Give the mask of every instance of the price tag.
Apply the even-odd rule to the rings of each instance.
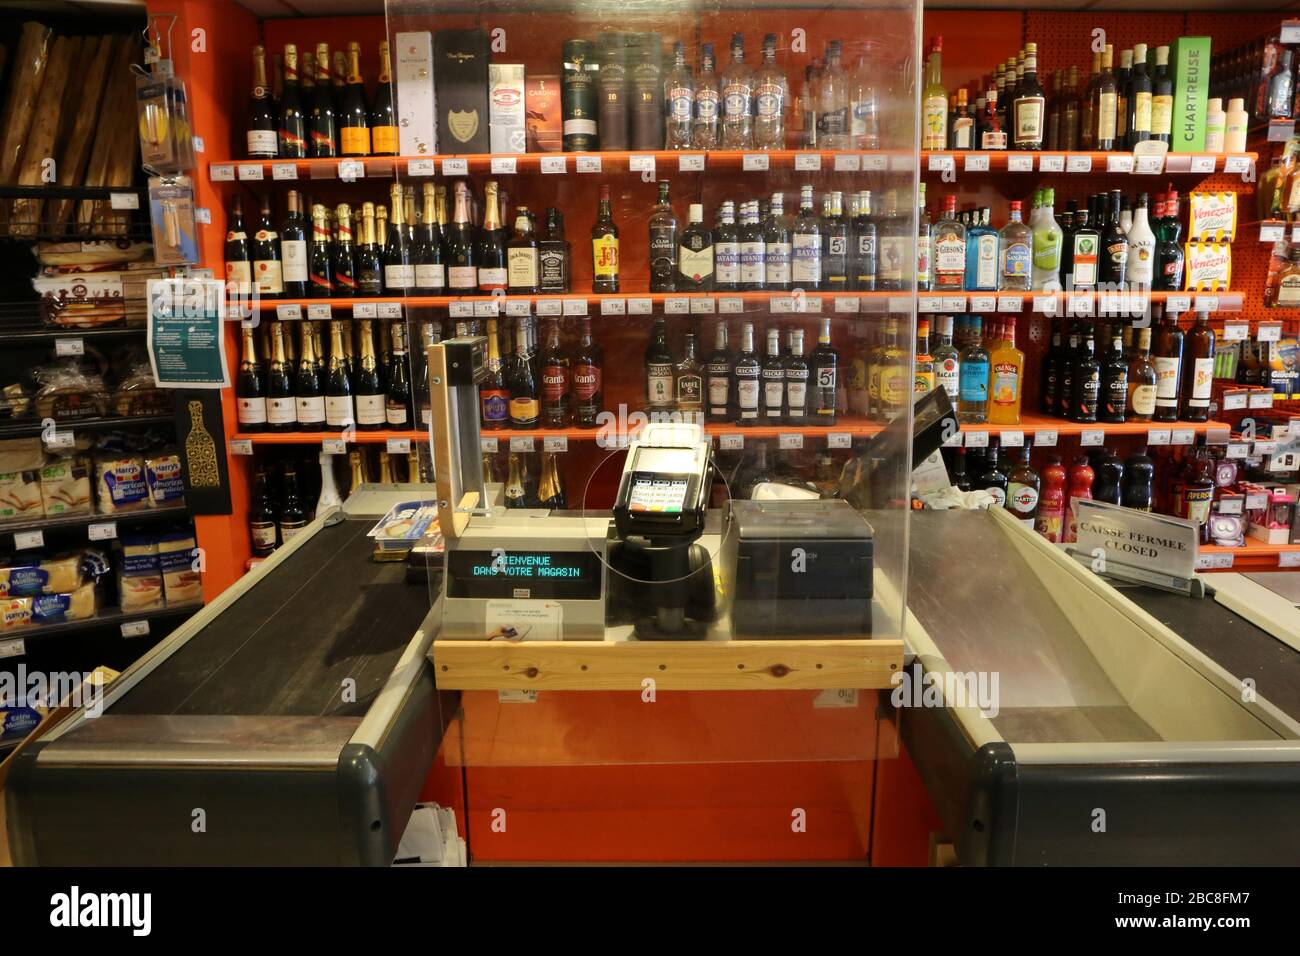
[[[373,319],[377,317],[376,303],[357,303],[352,308],[353,319]],[[450,307],[450,314],[452,318],[459,318],[472,317],[472,303],[452,303]]]
[[[684,297],[669,297],[664,300],[664,314],[669,315],[678,315],[689,314],[690,310],[690,300]]]
[[[386,449],[389,454],[408,455],[411,450],[411,443],[409,438],[390,438],[386,440]]]
[[[1171,430],[1167,429],[1150,429],[1147,436],[1149,445],[1152,446],[1162,445],[1166,446],[1171,444]]]
[[[970,311],[975,313],[994,312],[997,310],[997,297],[988,295],[972,295],[969,300],[969,305]]]
[[[64,450],[73,448],[75,444],[75,438],[74,433],[70,430],[59,430],[52,433],[44,439],[46,447],[52,450]]]
[[[653,311],[653,303],[651,299],[647,298],[631,298],[627,300],[627,313],[630,315],[650,315]]]
[[[576,159],[576,169],[578,173],[600,173],[602,170],[602,163],[600,155],[579,155]]]
[[[1214,173],[1216,164],[1216,157],[1213,155],[1197,155],[1190,158],[1190,171],[1193,173]]]
[[[834,161],[834,170],[838,172],[856,172],[861,170],[862,166],[862,159],[861,155],[853,153],[836,153]]]
[[[587,315],[588,305],[586,298],[579,299],[564,299],[562,309],[563,315],[581,317]]]
[[[261,164],[242,164],[238,166],[237,174],[240,181],[262,181],[264,177],[263,168]]]
[[[540,171],[542,174],[559,175],[567,174],[567,157],[560,155],[543,155],[540,159]]]
[[[928,170],[933,171],[942,172],[955,171],[955,157],[950,154],[942,153],[931,153],[928,157]]]
[[[1065,171],[1065,156],[1056,154],[1042,154],[1039,159],[1039,167],[1040,171],[1045,173],[1052,172],[1061,172]]]
[[[918,296],[918,311],[924,313],[935,313],[943,311],[943,301],[941,296]]]
[[[146,636],[150,633],[150,622],[147,620],[136,620],[138,621],[123,622],[120,626],[121,637],[128,638]]]
[[[1134,159],[1131,154],[1107,155],[1107,173],[1132,173],[1134,168]]]
[[[1193,429],[1173,429],[1170,433],[1170,444],[1176,446],[1193,445],[1195,438],[1195,433]]]
[[[334,455],[343,455],[347,453],[346,442],[344,439],[335,439],[331,438],[322,440],[322,450],[325,454]]]
[[[942,310],[945,312],[964,312],[966,309],[966,296],[962,295],[956,296],[944,296],[942,299]]]
[[[1166,306],[1168,311],[1180,314],[1191,310],[1191,297],[1186,295],[1169,295],[1166,300]]]
[[[250,456],[254,453],[251,440],[247,439],[231,439],[228,443],[229,451],[231,455]]]
[[[1231,438],[1231,434],[1230,429],[1226,426],[1208,428],[1206,432],[1206,443],[1212,445],[1227,445]]]
[[[1007,167],[1009,172],[1033,172],[1033,158],[1032,154],[1010,154],[1007,158]]]
[[[989,154],[985,153],[973,153],[968,154],[964,157],[963,166],[965,172],[988,172],[990,168]]]
[[[1225,497],[1220,499],[1217,504],[1217,509],[1220,514],[1236,515],[1243,514],[1244,510],[1243,506],[1244,502],[1243,498],[1239,497],[1229,498]]]
[[[943,447],[961,447],[963,443],[963,433],[956,431],[945,438],[943,442]]]
[[[512,175],[517,173],[517,161],[515,156],[492,156],[490,163],[490,167],[492,175]]]
[[[795,154],[794,163],[794,168],[798,171],[819,171],[821,168],[821,157],[820,153],[814,152],[801,152]]]
[[[1249,408],[1254,409],[1260,409],[1271,408],[1273,403],[1273,392],[1268,389],[1262,389],[1258,390],[1252,390],[1249,394]]]
[[[308,304],[307,309],[307,319],[315,321],[331,320],[332,316],[330,304],[324,303],[319,303],[317,304]]]
[[[433,159],[411,159],[407,165],[407,172],[410,177],[432,177],[435,173],[435,163]]]
[[[774,314],[788,314],[795,311],[794,300],[791,296],[782,296],[780,297],[775,297],[769,300],[769,311]]]
[[[196,207],[194,211],[195,218],[195,222],[199,224],[211,224],[211,214],[210,209],[203,207]]]
[[[1054,314],[1057,310],[1057,297],[1053,294],[1046,295],[1037,295],[1033,297],[1033,311],[1037,313],[1050,314]]]
[[[1281,26],[1279,38],[1282,44],[1287,45],[1300,44],[1300,21],[1293,20],[1283,21]]]
[[[710,297],[699,297],[690,299],[690,310],[691,314],[713,314],[715,311],[715,300]]]
[[[1092,156],[1085,154],[1081,155],[1077,154],[1072,154],[1066,158],[1066,171],[1072,173],[1090,173],[1092,169]]]
[[[1250,157],[1245,155],[1235,155],[1225,157],[1223,169],[1223,173],[1236,173],[1240,174],[1249,172],[1251,168],[1252,162]]]
[[[481,452],[493,454],[498,453],[498,439],[495,437],[481,437]]]
[[[1093,314],[1094,299],[1089,293],[1072,293],[1067,294],[1067,313],[1076,316],[1087,316]]]
[[[719,450],[741,450],[744,446],[744,436],[739,434],[723,434],[719,436]]]
[[[860,163],[861,171],[868,172],[879,172],[884,171],[889,167],[887,157],[882,155],[876,155],[869,154],[860,156]],[[908,162],[908,158],[903,158],[899,168],[903,169],[907,168]]]
[[[364,162],[359,160],[344,160],[339,162],[338,167],[338,176],[341,181],[347,182],[351,182],[365,178],[365,169]]]
[[[1202,553],[1197,555],[1195,566],[1197,570],[1222,570],[1232,568],[1234,561],[1234,555],[1229,552],[1224,553]]]
[[[836,432],[832,432],[827,434],[827,447],[830,449],[847,449],[852,447],[852,437],[850,433]]]
[[[1162,174],[1164,167],[1164,155],[1143,155],[1136,158],[1136,173],[1142,175]]]
[[[767,153],[745,153],[742,159],[742,169],[745,171],[767,171],[769,168],[769,158]]]
[[[543,438],[543,445],[544,451],[551,452],[567,452],[568,449],[566,436],[548,436]]]
[[[654,175],[656,168],[656,163],[654,155],[636,154],[629,157],[629,171],[634,172],[648,172]]]
[[[1041,448],[1046,447],[1056,447],[1058,440],[1058,432],[1053,429],[1041,429],[1036,432],[1035,439],[1036,444]]]
[[[1291,568],[1300,567],[1300,551],[1285,551],[1278,554],[1279,559],[1278,564],[1279,568]],[[4,655],[0,650],[0,656]]]
[[[986,431],[971,431],[965,433],[965,445],[969,448],[983,448],[988,446],[989,442],[989,433]]]
[[[302,316],[302,310],[300,304],[277,304],[276,309],[277,319],[282,321],[297,320],[301,320]]]
[[[997,311],[1000,313],[1018,313],[1022,311],[1023,303],[1022,297],[1017,295],[1001,295],[997,297]]]
[[[1257,340],[1263,342],[1273,342],[1280,341],[1282,334],[1282,322],[1260,322],[1257,328]]]
[[[522,703],[529,704],[536,703],[538,698],[539,691],[530,689],[498,689],[498,703]]]
[[[1001,445],[1008,448],[1015,447],[1023,447],[1025,439],[1023,431],[1015,431],[1003,430],[1001,433]]]
[[[742,314],[744,311],[744,302],[741,297],[719,297],[718,304],[718,311],[723,314]]]
[[[1249,323],[1241,321],[1230,321],[1224,323],[1223,341],[1234,341],[1245,340],[1249,338]]]
[[[68,357],[84,355],[84,340],[79,337],[69,337],[67,338],[58,338],[55,342],[55,355],[61,357]]]
[[[1266,243],[1274,243],[1282,241],[1286,238],[1285,224],[1276,222],[1266,222],[1260,224],[1260,241]]]
[[[1252,455],[1257,456],[1263,456],[1276,454],[1281,444],[1275,440],[1258,440],[1253,443]]]
[[[1247,511],[1256,511],[1267,508],[1269,503],[1269,495],[1265,493],[1254,494],[1248,493],[1245,497],[1245,504],[1244,506]]]
[[[39,529],[21,532],[16,532],[13,537],[15,550],[25,550],[44,547],[43,531]]]
[[[447,158],[442,161],[442,172],[443,176],[467,176],[469,171],[468,168],[468,160],[464,158]]]
[[[780,449],[795,450],[802,449],[804,444],[804,436],[800,433],[781,433],[778,439],[778,445]]]
[[[4,641],[0,641],[0,659],[12,657],[19,657],[26,655],[25,642],[23,638],[17,638]]]
[[[834,302],[834,310],[837,314],[844,313],[858,313],[861,309],[861,300],[856,297],[835,297]]]
[[[295,163],[273,163],[271,167],[272,179],[278,181],[290,181],[298,179],[297,168]]]
[[[626,312],[626,301],[621,298],[602,298],[601,303],[601,316],[610,315],[624,315]]]
[[[511,317],[528,317],[531,313],[531,302],[526,299],[519,299],[513,298],[507,300],[506,305],[507,315]]]
[[[88,540],[95,541],[112,540],[118,538],[116,522],[104,522],[88,525]]]
[[[1196,296],[1195,305],[1196,311],[1215,312],[1219,311],[1219,296],[1199,295]]]
[[[702,172],[705,168],[705,156],[702,154],[684,154],[679,157],[678,165],[680,172]]]
[[[534,438],[525,436],[527,437],[512,437],[510,440],[510,452],[531,452],[535,450]]]
[[[560,316],[563,312],[563,305],[562,300],[556,299],[537,299],[535,308],[538,316]]]
[[[219,164],[210,166],[209,171],[209,175],[210,181],[216,182],[229,181],[235,181],[235,174],[233,165],[229,164]]]
[[[1250,447],[1249,444],[1241,442],[1229,442],[1226,449],[1226,457],[1230,459],[1243,459],[1249,456]]]
[[[1081,446],[1101,446],[1104,442],[1104,431],[1100,430],[1084,430],[1080,436],[1080,442]]]

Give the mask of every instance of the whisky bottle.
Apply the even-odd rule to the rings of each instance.
[[[600,294],[618,293],[619,289],[619,231],[612,218],[610,188],[602,184],[596,221],[591,229],[593,261],[592,292]]]
[[[562,53],[563,71],[561,83],[563,151],[568,152],[596,151],[601,149],[596,108],[596,81],[599,65],[594,44],[584,39],[570,39],[563,42]]]
[[[594,340],[590,318],[584,317],[582,321],[582,329],[577,352],[573,360],[573,399],[576,425],[581,428],[593,428],[597,426],[603,403],[603,387],[602,378],[603,356],[600,347]]]
[[[702,366],[697,355],[696,335],[688,331],[685,335],[683,359],[674,367],[674,403],[683,421],[694,422],[702,421],[704,416],[704,377],[702,373]]]
[[[249,109],[249,116],[246,139],[248,157],[254,159],[275,159],[279,153],[278,123],[267,80],[265,49],[262,45],[256,45],[253,51],[253,86]]]
[[[526,206],[519,206],[516,212],[515,231],[513,236],[506,244],[507,278],[508,284],[507,289],[510,294],[535,294],[539,289],[539,253],[537,240],[533,233],[532,218]]]
[[[570,265],[571,261],[570,244],[565,238],[563,216],[554,206],[547,209],[545,232],[538,245],[539,267],[539,291],[544,294],[551,293],[566,293],[570,291]]]
[[[671,411],[674,395],[674,365],[672,353],[668,345],[666,320],[662,317],[656,317],[645,355],[645,371],[647,387],[646,410],[653,412]]]
[[[542,426],[548,428],[564,428],[570,424],[572,413],[572,359],[561,343],[559,320],[554,318],[549,324],[546,345],[541,355],[541,416]]]
[[[703,224],[703,205],[697,203],[690,205],[688,226],[682,231],[678,251],[677,285],[680,291],[691,292],[708,291],[713,288],[714,257],[712,231]]]
[[[676,292],[678,256],[678,222],[671,206],[668,180],[663,180],[658,183],[658,201],[649,220],[650,292]]]

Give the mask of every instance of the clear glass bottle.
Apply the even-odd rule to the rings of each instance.
[[[848,77],[841,63],[841,45],[839,40],[830,40],[826,48],[826,61],[818,93],[818,136],[820,149],[840,150],[849,148],[849,86]]]
[[[860,57],[851,78],[850,93],[850,108],[851,112],[850,127],[851,145],[853,149],[868,150],[878,150],[880,146],[880,131],[876,89],[865,57]]]
[[[1000,288],[1004,290],[1029,290],[1031,281],[1032,245],[1032,231],[1021,219],[1021,201],[1012,201],[1009,206],[1008,221],[999,233]]]
[[[695,81],[692,136],[691,148],[702,150],[717,149],[719,142],[719,129],[721,94],[718,77],[714,70],[714,53],[712,44],[704,43],[701,47],[701,61],[700,72]]]
[[[721,144],[723,149],[746,149],[752,145],[753,95],[754,76],[744,61],[743,33],[733,33],[731,43],[731,62],[721,74]]]
[[[960,358],[957,416],[960,423],[981,423],[987,420],[990,361],[989,352],[984,348],[981,338],[981,316],[970,316],[970,339],[961,351]]]
[[[788,80],[785,73],[776,62],[776,34],[768,33],[764,38],[761,63],[754,78],[754,113],[752,138],[754,147],[761,150],[779,150],[785,148],[786,116],[790,99]]]
[[[692,148],[695,102],[695,84],[690,67],[686,64],[684,44],[679,41],[674,44],[674,66],[664,81],[665,125],[665,150],[680,150]]]

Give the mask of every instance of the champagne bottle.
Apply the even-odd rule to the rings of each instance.
[[[275,159],[279,154],[278,124],[267,82],[265,48],[258,44],[253,51],[253,87],[249,108],[249,116],[246,139],[248,157],[254,159]]]
[[[341,156],[365,156],[371,154],[371,141],[367,105],[366,107],[364,85],[360,67],[360,44],[354,41],[348,44],[348,66],[347,85],[344,92],[342,114],[338,121],[340,128]]]
[[[504,234],[498,201],[498,183],[489,180],[485,188],[485,212],[476,250],[477,272],[477,286],[479,291],[485,293],[507,289],[508,275]]]
[[[240,432],[253,433],[264,431],[267,426],[266,386],[263,367],[257,353],[253,326],[243,326],[242,331],[242,346],[241,363],[236,384],[237,409]]]
[[[386,396],[381,382],[378,360],[374,350],[373,321],[368,319],[358,321],[359,347],[358,369],[354,385],[357,413],[357,426],[359,430],[371,431],[384,429],[386,422]]]
[[[392,217],[388,225],[387,240],[383,257],[383,278],[385,289],[397,294],[409,293],[415,289],[415,268],[412,264],[409,234],[406,228],[402,185],[396,183],[390,188],[392,203]]]
[[[299,363],[295,384],[296,411],[299,427],[306,431],[316,431],[325,429],[325,412],[324,389],[314,341],[315,323],[303,321],[301,325],[301,347]]]
[[[351,210],[350,204],[338,204],[335,216],[337,224],[337,233],[333,248],[333,261],[334,295],[338,297],[354,297],[357,293],[357,270]]]
[[[312,209],[312,237],[308,265],[308,293],[311,297],[322,298],[332,297],[335,292],[331,236],[326,206],[317,203]]]
[[[307,123],[299,93],[298,60],[297,47],[292,44],[286,44],[284,52],[284,87],[281,95],[279,121],[279,157],[287,159],[301,159],[307,156]]]
[[[391,325],[391,352],[388,368],[386,401],[385,408],[388,428],[403,430],[409,429],[412,424],[412,395],[406,343],[406,326],[402,320],[394,320]]]
[[[391,64],[389,42],[385,40],[380,42],[380,71],[374,100],[370,112],[370,120],[372,147],[372,154],[379,156],[396,156],[399,151],[399,133],[394,111],[391,84]]]
[[[359,295],[371,297],[381,295],[384,289],[382,256],[377,240],[375,206],[371,203],[367,202],[362,205],[362,225],[361,242],[357,249],[356,262],[356,282]]]
[[[297,429],[297,415],[292,367],[286,352],[283,323],[275,322],[271,324],[272,334],[272,356],[267,378],[267,407],[268,431],[277,432],[293,431]]]
[[[311,111],[309,123],[309,155],[314,158],[330,158],[337,155],[336,144],[338,136],[330,78],[330,60],[328,43],[318,43],[316,49],[316,82],[310,107]]]
[[[343,324],[340,320],[330,322],[331,341],[326,388],[326,427],[332,431],[341,431],[356,424],[350,372],[344,344]]]

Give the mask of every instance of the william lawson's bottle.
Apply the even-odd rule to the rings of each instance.
[[[391,84],[391,61],[388,40],[380,42],[380,69],[375,98],[370,110],[371,144],[372,155],[383,156],[396,156],[399,151],[399,133],[394,112]]]
[[[369,124],[369,112],[366,105],[364,87],[360,66],[360,48],[358,42],[349,42],[348,47],[348,67],[347,84],[344,92],[342,114],[339,118],[341,156],[364,156],[371,154],[371,140]],[[397,204],[400,208],[400,199]]]
[[[647,411],[670,411],[673,405],[674,383],[674,363],[672,354],[667,342],[667,333],[666,320],[660,317],[655,319],[645,356],[645,371],[647,386]]]
[[[406,327],[402,319],[391,322],[391,353],[387,373],[385,410],[387,426],[392,429],[405,430],[412,427],[412,404],[411,383],[406,344]]]
[[[293,370],[286,351],[283,323],[275,322],[272,326],[272,355],[267,377],[267,430],[274,432],[294,431],[298,428]]]
[[[356,404],[358,429],[366,431],[381,430],[386,426],[386,397],[380,374],[379,363],[374,348],[372,319],[359,320],[358,328],[360,347],[357,369],[353,384]]]
[[[326,427],[332,431],[341,431],[356,423],[351,381],[344,344],[343,325],[339,319],[331,322],[331,342],[326,385]]]
[[[336,156],[338,135],[330,77],[330,60],[328,43],[318,43],[316,49],[316,82],[310,107],[309,132],[309,155],[314,158],[328,158]]]
[[[241,363],[236,384],[236,391],[239,428],[242,433],[263,432],[267,426],[267,417],[265,372],[257,354],[254,330],[250,325],[242,328],[242,348]]]
[[[278,122],[267,81],[265,48],[259,44],[253,50],[254,84],[250,101],[247,134],[247,155],[253,159],[275,159],[279,154]]]
[[[322,431],[326,426],[325,406],[325,392],[315,346],[314,322],[303,322],[301,339],[302,345],[295,384],[296,409],[299,426],[304,431]]]

